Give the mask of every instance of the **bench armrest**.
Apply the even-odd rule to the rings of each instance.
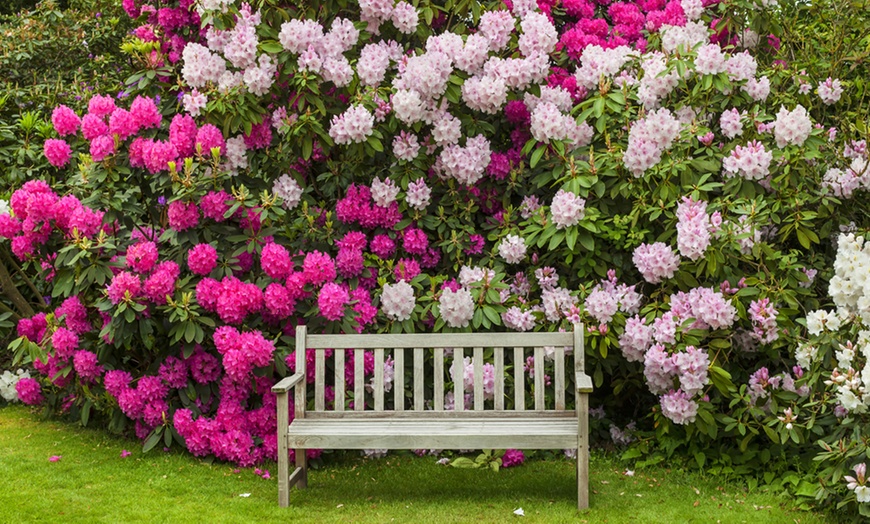
[[[294,375],[284,378],[271,388],[271,392],[278,394],[287,393],[290,389],[294,387],[301,381],[305,378],[304,374],[300,373],[295,373]]]
[[[575,382],[577,389],[578,393],[593,393],[593,386],[591,378],[583,372],[577,372],[575,378]]]

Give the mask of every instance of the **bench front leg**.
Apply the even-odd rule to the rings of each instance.
[[[276,393],[277,405],[277,413],[278,475],[279,507],[289,507],[289,492],[290,486],[288,437],[289,417],[289,391],[305,379],[303,374],[297,373],[290,377],[286,377],[273,387],[272,391]]]
[[[577,388],[576,407],[578,419],[577,478],[577,485],[578,493],[577,504],[578,510],[588,509],[589,503],[589,425],[588,421],[589,395],[593,389],[591,377],[582,372],[577,372],[575,376],[575,383]]]

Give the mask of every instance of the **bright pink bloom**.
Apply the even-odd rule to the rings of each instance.
[[[188,265],[195,274],[202,276],[208,275],[217,266],[218,254],[216,248],[209,244],[201,243],[191,249],[188,253]]]
[[[84,138],[88,140],[92,140],[100,136],[108,133],[109,128],[103,118],[89,113],[83,117],[81,125]]]
[[[158,259],[158,252],[156,244],[150,241],[141,241],[128,248],[126,256],[126,264],[134,271],[138,273],[149,273]]]
[[[184,231],[197,225],[199,218],[199,214],[197,206],[195,202],[185,202],[177,200],[170,203],[168,209],[168,218],[170,227],[178,231]]]
[[[117,304],[123,300],[128,292],[131,299],[135,299],[138,295],[141,289],[141,282],[139,277],[129,272],[123,271],[114,276],[110,284],[107,289],[107,293],[109,298],[113,304]]]
[[[195,141],[197,147],[201,147],[202,155],[207,158],[211,158],[211,149],[216,148],[220,148],[220,155],[226,155],[226,143],[222,134],[218,128],[211,124],[206,124],[198,130]]]
[[[16,384],[15,386],[18,397],[21,402],[28,405],[37,405],[43,402],[44,398],[41,392],[41,388],[40,384],[36,379],[30,378],[21,378]]]
[[[281,245],[270,242],[263,247],[261,253],[261,266],[264,272],[270,277],[274,279],[282,279],[287,277],[294,268],[289,252]]]
[[[222,190],[220,191],[211,191],[203,197],[200,202],[200,207],[204,217],[209,218],[218,222],[222,222],[227,219],[224,216],[231,206],[225,202],[233,200],[233,196]]]
[[[153,99],[140,96],[137,96],[131,105],[130,112],[135,119],[140,129],[156,128],[160,127],[162,117]]]
[[[76,133],[81,123],[80,119],[72,109],[64,105],[58,105],[53,111],[51,119],[55,129],[60,136],[64,136]]]
[[[328,320],[333,321],[337,321],[343,319],[345,306],[350,299],[348,291],[342,285],[328,281],[323,287],[318,297],[318,304],[322,316]]]
[[[121,108],[116,108],[112,113],[109,120],[109,132],[114,135],[118,135],[119,139],[122,141],[135,134],[139,131],[138,120],[129,112]]]
[[[72,151],[70,146],[64,140],[58,139],[47,139],[44,144],[44,153],[49,162],[55,167],[60,168],[66,166],[70,159]]]

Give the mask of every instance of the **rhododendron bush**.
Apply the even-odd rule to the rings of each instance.
[[[776,1],[720,3],[700,0],[459,2],[448,9],[426,1],[364,0],[360,2],[244,3],[232,0],[123,1],[124,9],[141,24],[125,45],[142,69],[131,76],[122,99],[95,94],[84,113],[59,105],[50,116],[56,135],[44,142],[44,154],[63,182],[27,181],[11,195],[9,214],[0,215],[0,232],[18,260],[47,283],[53,307],[19,322],[11,350],[31,362],[40,377],[17,381],[17,398],[88,418],[96,410],[118,430],[131,423],[147,448],[174,441],[196,454],[247,464],[276,456],[274,380],[294,370],[293,327],[303,322],[316,332],[537,331],[586,326],[586,362],[595,383],[596,424],[610,423],[615,444],[631,443],[626,457],[655,462],[680,453],[704,468],[785,482],[801,493],[865,503],[864,447],[836,448],[828,430],[837,426],[843,442],[858,442],[866,415],[865,366],[868,258],[860,239],[867,225],[868,153],[859,126],[829,119],[850,82],[818,77],[807,90],[778,54],[777,37],[761,35],[777,12]],[[818,469],[813,469],[818,439],[827,439]],[[832,334],[848,326],[854,336],[848,344]],[[837,312],[825,312],[829,281]],[[337,398],[329,387],[327,402],[366,402]],[[352,359],[344,374],[354,381]]]

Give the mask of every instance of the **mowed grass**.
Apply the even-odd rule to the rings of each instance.
[[[137,441],[118,438],[100,430],[43,420],[20,405],[0,409],[0,519],[1,523],[238,522],[290,521],[297,522],[501,522],[518,519],[523,522],[666,523],[674,522],[821,523],[830,520],[825,515],[798,510],[778,496],[758,489],[748,494],[742,487],[706,476],[663,468],[638,469],[632,477],[612,458],[594,454],[591,466],[591,508],[580,512],[576,511],[575,462],[563,459],[531,460],[520,467],[495,472],[488,470],[464,470],[438,465],[434,458],[395,453],[383,459],[365,460],[351,453],[333,454],[323,469],[311,471],[307,491],[291,490],[291,508],[277,507],[277,481],[258,477],[252,469],[239,469],[227,464],[208,464],[184,453],[155,450],[143,455]],[[275,463],[264,466],[275,476]],[[58,462],[49,462],[50,456],[62,456]],[[513,514],[522,507],[524,518]],[[133,453],[122,459],[122,450]]]

